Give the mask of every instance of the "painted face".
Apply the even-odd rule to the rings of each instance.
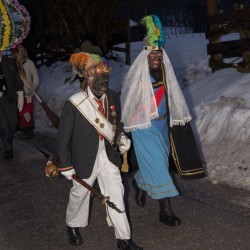
[[[149,53],[148,58],[148,63],[150,68],[156,70],[160,68],[162,61],[163,57],[163,53],[162,50],[153,50]]]
[[[88,85],[89,85],[91,90],[94,94],[98,96],[102,96],[103,94],[107,92],[109,79],[109,75],[107,74],[100,74],[102,75],[95,76],[88,78]]]

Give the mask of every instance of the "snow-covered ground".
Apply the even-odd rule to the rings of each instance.
[[[207,41],[204,34],[189,34],[173,36],[168,34],[165,49],[169,56],[193,117],[192,123],[199,147],[205,163],[208,177],[212,183],[222,183],[233,186],[250,190],[250,81],[250,74],[239,73],[234,69],[226,69],[218,71],[212,74],[208,64],[208,56],[206,52]],[[71,76],[71,68],[68,62],[56,62],[50,67],[43,66],[39,67],[40,84],[37,91],[53,111],[60,115],[63,104],[68,97],[79,90],[79,80],[72,83],[64,81]],[[110,61],[112,68],[110,79],[110,88],[118,92],[120,91],[123,79],[130,66],[124,64],[125,56],[123,53],[117,53],[120,57],[122,61]],[[48,129],[53,129],[44,112],[39,105],[36,105],[36,128],[45,130]],[[142,48],[142,42],[136,42],[131,44],[131,60],[133,61],[140,52]]]

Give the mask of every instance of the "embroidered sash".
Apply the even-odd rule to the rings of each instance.
[[[69,101],[73,104],[88,121],[94,126],[96,130],[104,136],[110,143],[110,144],[114,144],[113,140],[115,135],[115,130],[112,124],[96,109],[84,91],[77,93],[70,97]]]

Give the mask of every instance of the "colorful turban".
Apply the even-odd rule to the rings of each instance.
[[[109,74],[111,70],[111,67],[106,59],[99,56],[100,55],[81,52],[77,53],[75,53],[71,55],[69,62],[70,62],[73,68],[77,73],[85,78],[96,76],[102,74]]]

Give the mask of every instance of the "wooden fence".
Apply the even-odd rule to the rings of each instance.
[[[130,52],[130,20],[128,19],[115,19],[111,21],[111,32],[109,41],[107,41],[107,46],[109,51],[117,51],[125,53],[125,61],[127,65],[130,65],[131,61]],[[55,52],[51,51],[51,52],[46,51],[46,46],[41,46],[41,48],[37,49],[35,58],[34,59],[35,62],[38,67],[44,64],[49,65],[50,65],[55,61],[62,58],[63,59],[67,58],[69,54],[70,53],[66,51],[64,52]],[[117,45],[121,43],[125,43],[125,47],[120,47]]]
[[[112,29],[111,38],[108,48],[112,51],[115,51],[124,52],[126,56],[126,61],[125,59],[126,64],[130,65],[131,58],[130,57],[130,20],[128,19],[120,20],[122,19],[116,19],[111,22],[111,31]],[[125,40],[125,48],[121,47],[118,47],[117,44],[122,43],[124,43]]]
[[[249,8],[245,9],[238,9],[214,15],[208,16],[208,29],[206,33],[207,39],[209,39],[209,43],[207,47],[207,52],[211,57],[209,61],[209,65],[212,69],[213,72],[220,69],[230,67],[236,67],[238,71],[250,73],[250,9]],[[228,41],[221,42],[221,37],[231,33],[238,33],[240,39],[236,40]],[[233,63],[234,58],[243,58],[238,64]],[[232,58],[232,62],[230,63],[223,61],[228,58]]]

